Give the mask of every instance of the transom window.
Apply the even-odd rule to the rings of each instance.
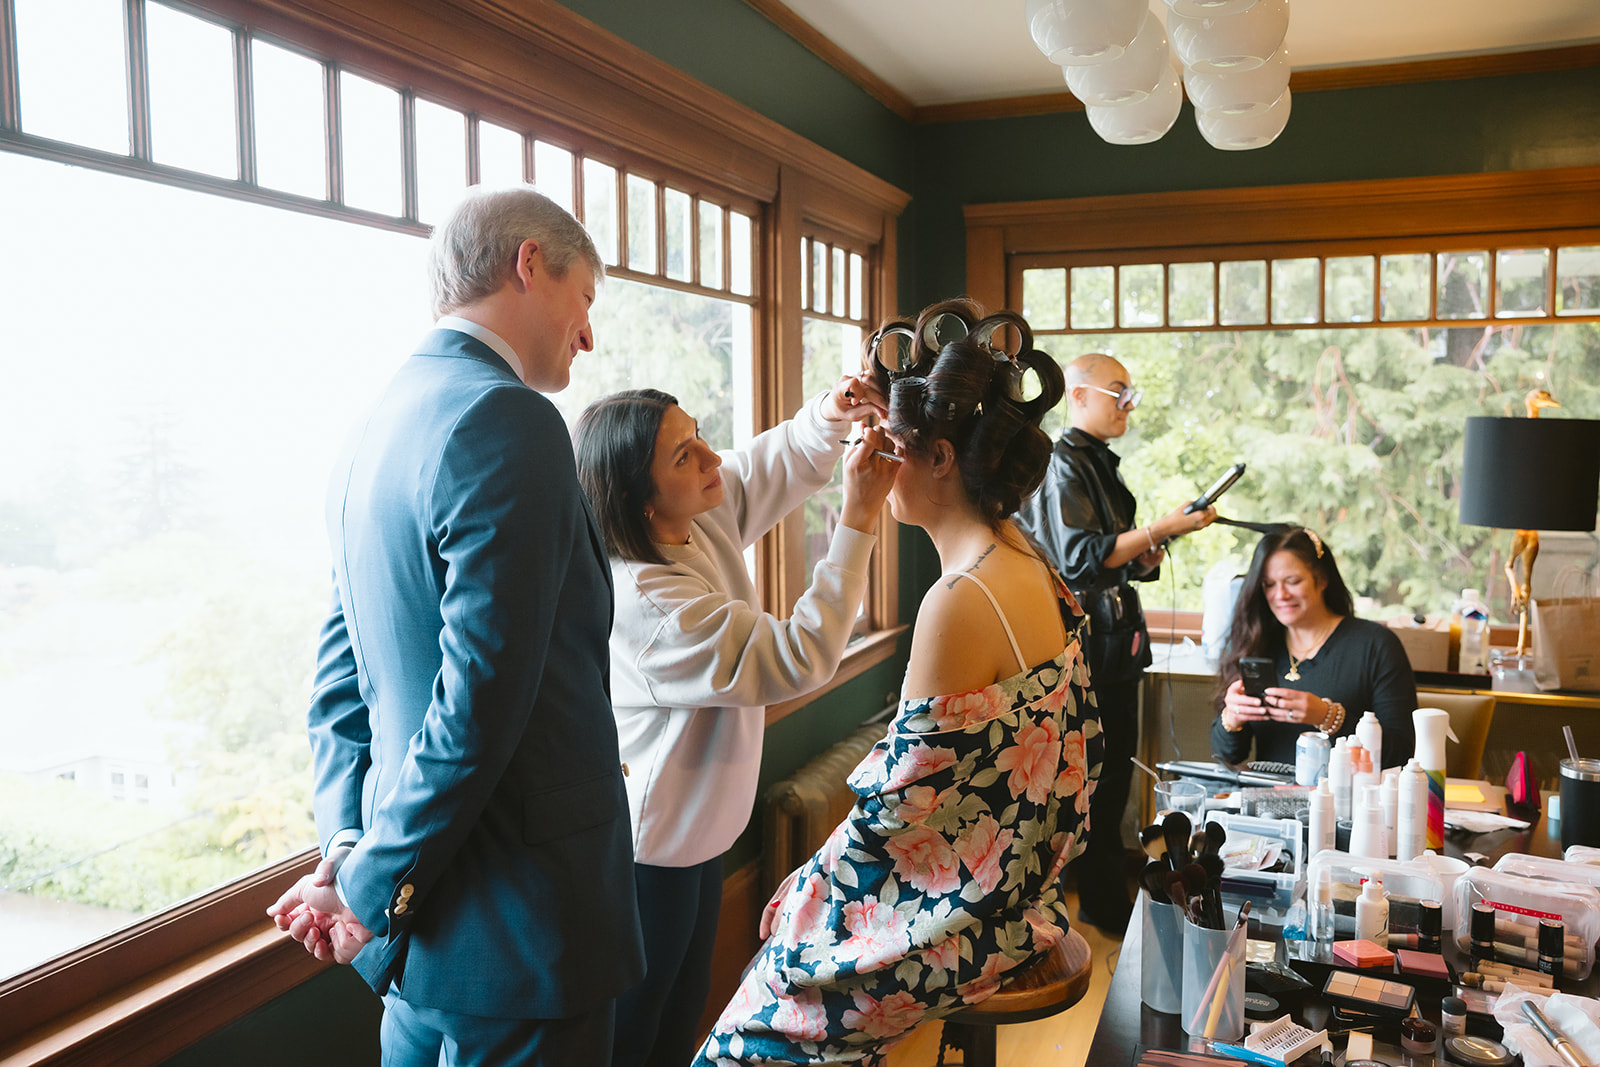
[[[1040,333],[1304,326],[1338,326],[1525,321],[1547,322],[1600,313],[1600,244],[1587,243],[1496,246],[1443,250],[1408,248],[1352,254],[1247,255],[1232,251],[1223,258],[1197,259],[1192,248],[1156,258],[1147,252],[1111,256],[1020,257],[1023,312]],[[1032,266],[1042,257],[1062,265]]]

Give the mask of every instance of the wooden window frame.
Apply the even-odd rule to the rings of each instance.
[[[617,168],[751,215],[755,249],[751,279],[755,297],[755,416],[757,427],[772,425],[798,409],[801,352],[798,245],[802,225],[820,225],[873,252],[867,306],[895,308],[896,220],[910,196],[549,0],[522,0],[514,7],[489,0],[163,0],[171,6],[329,61],[328,78],[346,69],[464,112],[470,125],[480,117],[574,152],[575,206],[581,205],[581,155],[591,152]],[[263,908],[316,863],[310,850],[146,919],[100,941],[0,983],[0,1063],[155,1065],[324,969],[265,920]],[[152,163],[145,154],[116,155],[31,136],[21,130],[14,16],[9,1],[0,0],[0,149],[405,232],[427,232],[415,219],[359,211],[338,203],[338,168],[331,164],[327,199],[302,197]],[[884,519],[877,565],[884,573],[874,611],[888,626],[851,650],[834,684],[847,680],[896,651],[894,531]],[[787,557],[782,526],[758,546],[768,603],[792,605],[792,584],[765,561]],[[240,174],[254,178],[253,144],[240,137]],[[525,137],[525,173],[532,167],[532,137]],[[330,115],[328,139],[337,150],[336,116]],[[640,280],[680,287],[683,282],[651,276]],[[786,705],[769,708],[769,719],[794,709]]]
[[[966,206],[967,286],[973,297],[991,305],[1020,306],[1024,268],[1338,256],[1600,243],[1600,166],[1541,170],[1221,189]],[[1399,327],[1451,327],[1595,321],[1596,316],[1500,317],[1379,321],[1358,323],[1274,324],[1263,325],[1126,327],[1091,332],[1124,332]]]

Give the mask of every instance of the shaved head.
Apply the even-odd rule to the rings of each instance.
[[[1087,353],[1076,358],[1063,369],[1068,388],[1078,385],[1103,385],[1107,380],[1116,378],[1126,382],[1128,378],[1126,368],[1118,361],[1109,355],[1101,353]]]
[[[1132,385],[1131,376],[1121,362],[1105,353],[1087,353],[1071,361],[1064,369],[1069,420],[1074,427],[1104,441],[1119,437],[1126,432],[1129,412],[1116,407],[1115,394]]]

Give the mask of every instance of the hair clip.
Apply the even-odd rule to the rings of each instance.
[[[1317,559],[1321,559],[1324,554],[1324,545],[1322,540],[1317,533],[1308,528],[1302,527],[1301,529],[1314,546],[1315,554]]]

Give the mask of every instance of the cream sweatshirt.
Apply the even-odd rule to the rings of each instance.
[[[694,520],[689,545],[661,547],[666,565],[613,559],[616,613],[611,639],[612,699],[627,780],[637,862],[655,866],[688,867],[721,855],[739,835],[751,815],[760,762],[766,705],[805,694],[830,680],[839,664],[867,586],[869,558],[876,538],[840,525],[789,620],[764,613],[742,552],[809,496],[826,486],[852,424],[825,420],[820,412],[824,394],[807,403],[792,419],[756,437],[746,450],[723,453],[724,503]]]

